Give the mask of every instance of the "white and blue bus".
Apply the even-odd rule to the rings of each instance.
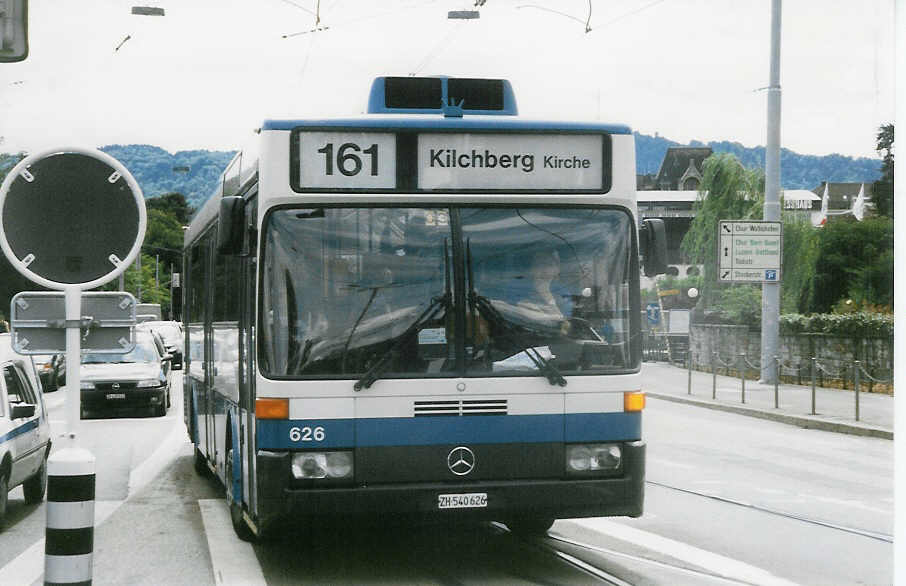
[[[643,514],[645,457],[642,416],[639,274],[662,272],[665,252],[663,224],[637,219],[634,138],[628,126],[597,123],[541,122],[519,118],[511,86],[506,80],[386,77],[374,80],[367,114],[352,118],[265,120],[253,145],[232,159],[215,194],[200,210],[185,233],[184,322],[186,326],[185,414],[199,472],[212,471],[223,481],[237,534],[251,540],[282,522],[304,523],[320,516],[377,515],[411,518],[498,520],[517,533],[544,533],[557,518]]]

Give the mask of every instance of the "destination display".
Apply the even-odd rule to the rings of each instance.
[[[297,129],[293,134],[291,183],[295,191],[399,191],[404,192],[461,190],[516,191],[600,192],[609,189],[609,160],[605,134],[515,133],[449,133],[437,132],[396,134],[383,132],[315,130]]]
[[[304,188],[387,189],[396,189],[396,135],[391,133],[305,131],[296,135],[299,161],[299,185]]]
[[[439,134],[420,134],[418,138],[418,189],[539,189],[594,190],[602,188],[603,170],[602,135],[472,134]]]

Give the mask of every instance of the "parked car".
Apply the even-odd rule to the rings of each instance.
[[[184,349],[184,336],[182,328],[179,322],[173,321],[148,321],[139,324],[138,327],[142,329],[149,329],[159,334],[162,338],[167,352],[173,356],[172,364],[172,368],[178,370],[182,368]]]
[[[142,330],[135,330],[136,345],[132,351],[125,353],[87,353],[82,356],[80,371],[81,415],[83,419],[92,412],[114,412],[149,408],[158,416],[165,415],[170,402],[169,354],[161,355],[153,333]]]
[[[47,480],[47,459],[51,450],[50,428],[46,413],[37,370],[29,357],[18,355],[12,351],[10,334],[0,334],[0,366],[3,370],[2,385],[0,389],[0,528],[4,525],[9,491],[19,485],[23,486],[25,502],[30,504],[42,501],[46,492]]]

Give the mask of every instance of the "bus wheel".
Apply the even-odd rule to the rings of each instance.
[[[225,466],[224,482],[226,490],[226,497],[230,512],[231,521],[236,534],[241,540],[249,542],[254,542],[257,538],[243,518],[241,504],[234,499],[233,490],[233,451],[231,447],[227,452]]]
[[[554,523],[554,519],[534,517],[518,517],[505,522],[511,532],[519,536],[545,536]]]

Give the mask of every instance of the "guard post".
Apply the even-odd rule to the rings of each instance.
[[[146,226],[146,212],[143,195],[135,179],[122,164],[99,150],[74,147],[46,150],[24,158],[10,171],[0,188],[0,245],[8,261],[29,280],[58,293],[25,292],[12,302],[10,310],[13,347],[19,353],[34,354],[64,351],[69,365],[66,380],[66,427],[57,450],[48,458],[47,511],[44,584],[91,584],[92,578],[95,472],[95,456],[78,445],[77,430],[80,417],[80,362],[83,326],[90,335],[93,325],[104,331],[102,316],[86,315],[82,292],[116,279],[140,253]],[[126,332],[114,333],[115,342],[108,347],[89,347],[93,351],[125,352],[134,344],[134,300],[125,299],[123,292],[115,292],[109,303],[126,312],[131,307],[131,323],[126,324]]]

